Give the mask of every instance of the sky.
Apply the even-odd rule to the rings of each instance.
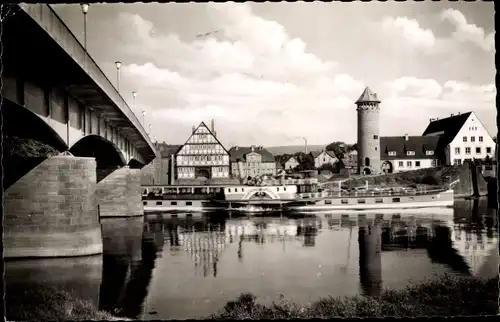
[[[373,2],[329,3],[319,2],[271,3],[239,3],[91,4],[87,17],[87,50],[112,82],[116,84],[115,60],[121,61],[120,92],[133,109],[132,91],[138,92],[134,110],[138,116],[146,110],[145,126],[157,140],[173,144],[183,144],[189,137],[192,127],[214,119],[218,139],[228,148],[235,145],[260,145],[267,146],[303,144],[303,136],[311,144],[327,144],[337,140],[355,144],[357,137],[357,118],[355,102],[367,85],[380,98],[380,136],[421,135],[432,118],[448,116],[453,113],[474,111],[492,136],[496,134],[494,39],[494,3],[478,2]],[[83,17],[79,4],[51,5],[76,36],[83,44]]]

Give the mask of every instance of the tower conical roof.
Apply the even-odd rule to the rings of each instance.
[[[357,104],[367,102],[373,102],[380,103],[380,101],[377,97],[377,94],[372,92],[370,88],[368,87],[367,86],[359,98],[355,103]]]

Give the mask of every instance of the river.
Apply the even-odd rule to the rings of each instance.
[[[19,260],[6,262],[6,282],[10,288],[20,285],[47,284],[62,288],[83,299],[92,301],[100,308],[124,317],[143,319],[186,319],[210,315],[244,292],[253,293],[263,305],[283,298],[299,303],[308,303],[327,296],[378,295],[382,288],[400,289],[427,279],[439,279],[445,274],[450,274],[488,278],[498,274],[498,248],[497,211],[487,207],[486,200],[473,201],[457,200],[454,208],[356,215],[333,215],[326,212],[306,215],[279,213],[272,217],[229,217],[226,212],[197,214],[185,219],[176,218],[168,219],[163,214],[132,218],[102,219],[104,255],[65,259]]]

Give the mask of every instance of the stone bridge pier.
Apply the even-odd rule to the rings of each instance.
[[[140,186],[140,169],[157,157],[155,149],[144,129],[118,92],[53,10],[45,4],[23,4],[20,11],[3,21],[2,47],[3,53],[2,93],[3,143],[2,148],[4,204],[3,240],[4,258],[82,256],[102,253],[103,247],[100,217],[127,216],[143,216]]]

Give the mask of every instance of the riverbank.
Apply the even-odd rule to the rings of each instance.
[[[23,287],[17,286],[11,287],[8,286],[5,294],[6,314],[7,321],[58,321],[81,320],[105,320],[114,321],[123,320],[105,312],[101,311],[90,301],[75,298],[67,292],[54,287],[44,286],[40,285]]]
[[[446,276],[442,280],[435,282],[427,282],[398,291],[392,290],[384,290],[379,298],[373,298],[360,296],[339,298],[328,298],[322,299],[309,305],[299,305],[283,300],[279,303],[274,303],[269,306],[259,304],[257,298],[251,294],[243,294],[235,301],[228,302],[224,308],[209,318],[218,319],[263,319],[316,318],[355,317],[387,317],[446,316],[479,315],[498,315],[498,278],[482,281],[470,278],[461,278]]]

